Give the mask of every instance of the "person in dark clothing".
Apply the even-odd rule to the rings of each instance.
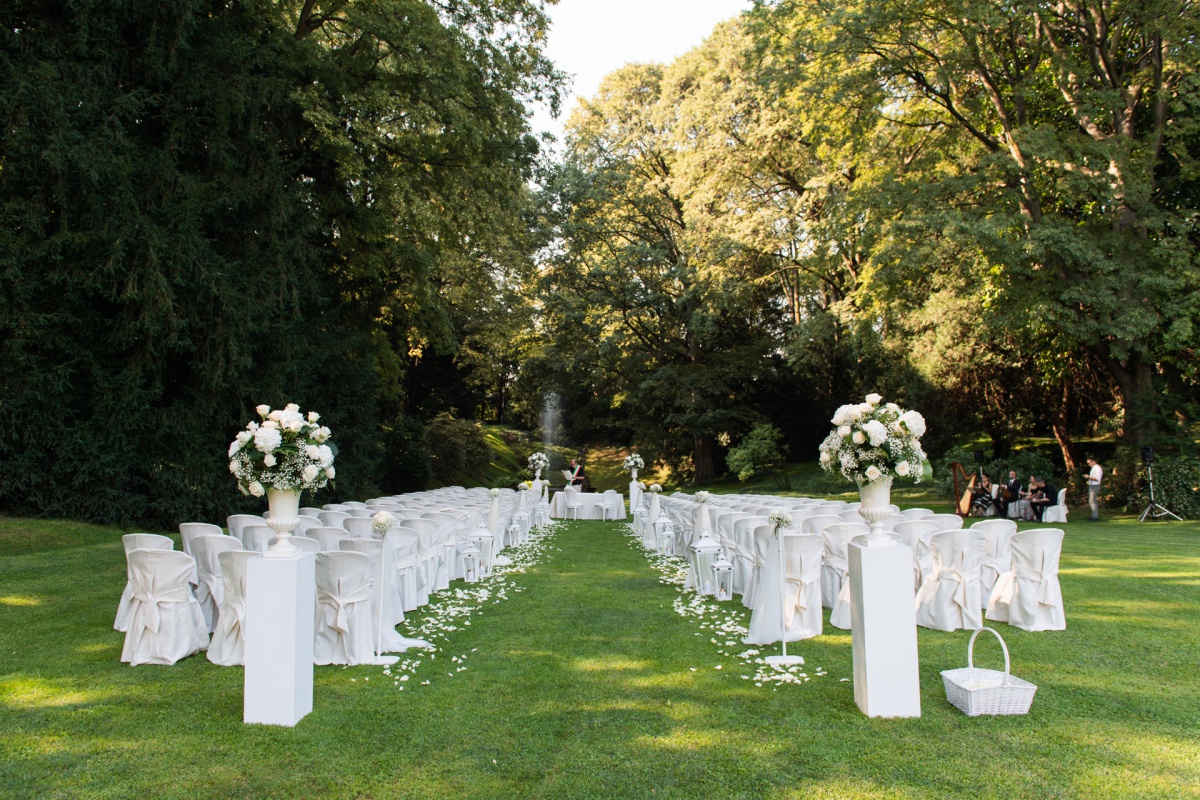
[[[1039,492],[1036,498],[1031,500],[1036,516],[1037,521],[1041,522],[1046,508],[1053,505],[1057,505],[1057,498],[1058,490],[1051,482],[1044,480],[1039,480],[1038,488]]]

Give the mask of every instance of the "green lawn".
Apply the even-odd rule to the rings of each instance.
[[[792,647],[808,659],[806,684],[756,687],[736,647],[713,642],[712,618],[682,617],[673,607],[681,592],[663,581],[620,526],[609,523],[565,523],[538,565],[508,578],[507,601],[488,600],[400,685],[378,667],[316,668],[315,710],[293,730],[241,724],[241,669],[215,667],[201,657],[170,667],[126,667],[118,662],[122,636],[110,627],[124,578],[119,532],[97,526],[4,519],[0,529],[0,796],[15,798],[156,798],[493,797],[998,798],[1197,797],[1200,788],[1200,524],[1070,523],[1061,570],[1069,630],[1029,634],[998,624],[1013,653],[1014,672],[1040,686],[1028,717],[968,719],[946,704],[938,671],[964,665],[967,634],[920,631],[923,718],[899,721],[866,720],[852,703],[849,636],[839,631]],[[996,646],[984,644],[976,655],[988,666],[998,662]]]

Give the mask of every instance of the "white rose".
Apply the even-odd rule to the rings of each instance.
[[[331,465],[325,468],[325,473],[327,478],[331,480],[335,478],[335,467]]]
[[[877,406],[882,400],[882,396],[876,393],[866,395],[865,399],[867,403],[873,406]]]
[[[247,426],[247,432],[253,435],[260,427],[258,423],[252,420]]]
[[[286,424],[286,428],[289,432],[296,433],[300,432],[304,424],[302,420],[298,419],[292,419]]]
[[[320,462],[323,467],[327,467],[333,463],[334,456],[331,448],[325,445],[319,445],[318,450]]]
[[[319,447],[315,445],[308,445],[304,447],[304,455],[314,460],[319,460],[321,455]]]
[[[261,427],[275,430],[279,430],[280,426],[277,420],[269,419],[263,422],[263,424]]]
[[[233,462],[231,461],[229,465],[229,469],[232,474],[237,475],[238,471],[238,467],[237,462]]]
[[[256,412],[261,416],[265,417],[269,415],[271,411],[270,406],[265,404],[261,404],[256,407]]]
[[[230,445],[228,452],[228,457],[232,458],[236,453],[240,450],[242,443],[239,439],[235,439]]]
[[[822,465],[830,463],[831,457],[828,451],[821,451],[819,460]]]
[[[263,462],[266,467],[271,467],[275,466],[277,462],[275,456],[272,454],[268,454],[264,456],[264,460]]]
[[[299,406],[294,403],[290,403],[285,406],[286,411],[294,414],[299,412]]]
[[[849,420],[850,406],[844,405],[838,408],[831,421],[836,426],[840,426],[845,424],[851,420]]]
[[[898,475],[903,477],[908,475],[910,471],[910,467],[908,461],[901,461],[896,465],[895,470]]]
[[[901,415],[899,420],[915,437],[919,438],[926,432],[926,424],[925,420],[921,414],[915,411],[910,410]]]
[[[874,447],[878,447],[887,441],[888,435],[887,427],[881,422],[877,420],[870,420],[863,426],[863,430],[870,439],[870,444]]]
[[[865,443],[866,437],[862,431],[854,431],[852,435],[852,441],[856,444],[860,445]]]
[[[254,481],[249,484],[248,490],[252,496],[259,497],[263,496],[265,492],[263,485],[259,481]]]
[[[876,465],[870,465],[866,470],[865,474],[868,480],[873,482],[879,479],[882,475],[882,473]]]
[[[255,444],[257,449],[264,453],[271,453],[281,444],[282,438],[278,430],[264,426],[257,431],[254,435]]]
[[[242,431],[237,434],[237,440],[241,445],[245,445],[245,444],[253,439],[253,434],[248,431]]]
[[[307,419],[309,423],[316,423],[320,419],[320,415],[316,412],[309,411],[307,415]]]
[[[851,429],[849,425],[842,425],[837,428],[837,432],[840,437],[843,438],[849,437],[851,433]]]
[[[884,407],[889,411],[895,413],[900,413],[900,408],[897,404],[889,402]]]
[[[319,474],[319,470],[317,466],[310,464],[303,468],[302,476],[305,482],[311,482],[315,480]]]

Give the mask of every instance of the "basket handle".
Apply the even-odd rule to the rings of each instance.
[[[985,626],[975,630],[970,639],[968,649],[968,667],[973,668],[973,650],[976,639],[980,632],[985,630],[990,632],[998,639],[1003,651],[1004,659],[1005,685],[1010,677],[1010,656],[1005,642],[1001,635],[994,629]]]

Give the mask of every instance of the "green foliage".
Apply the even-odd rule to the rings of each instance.
[[[491,452],[479,423],[457,418],[449,413],[437,415],[424,426],[424,439],[429,455],[433,480],[439,485],[453,484],[464,474],[490,462]]]
[[[756,426],[745,435],[737,446],[730,449],[726,457],[728,467],[743,483],[762,471],[769,473],[780,489],[791,489],[785,462],[786,446],[780,447],[781,432],[774,426],[769,424],[761,424]]]
[[[1183,519],[1193,520],[1200,519],[1200,458],[1184,456],[1165,456],[1159,455],[1153,465],[1155,501]],[[1139,514],[1151,503],[1146,468],[1142,465],[1135,489],[1128,496],[1125,506],[1126,511]]]

